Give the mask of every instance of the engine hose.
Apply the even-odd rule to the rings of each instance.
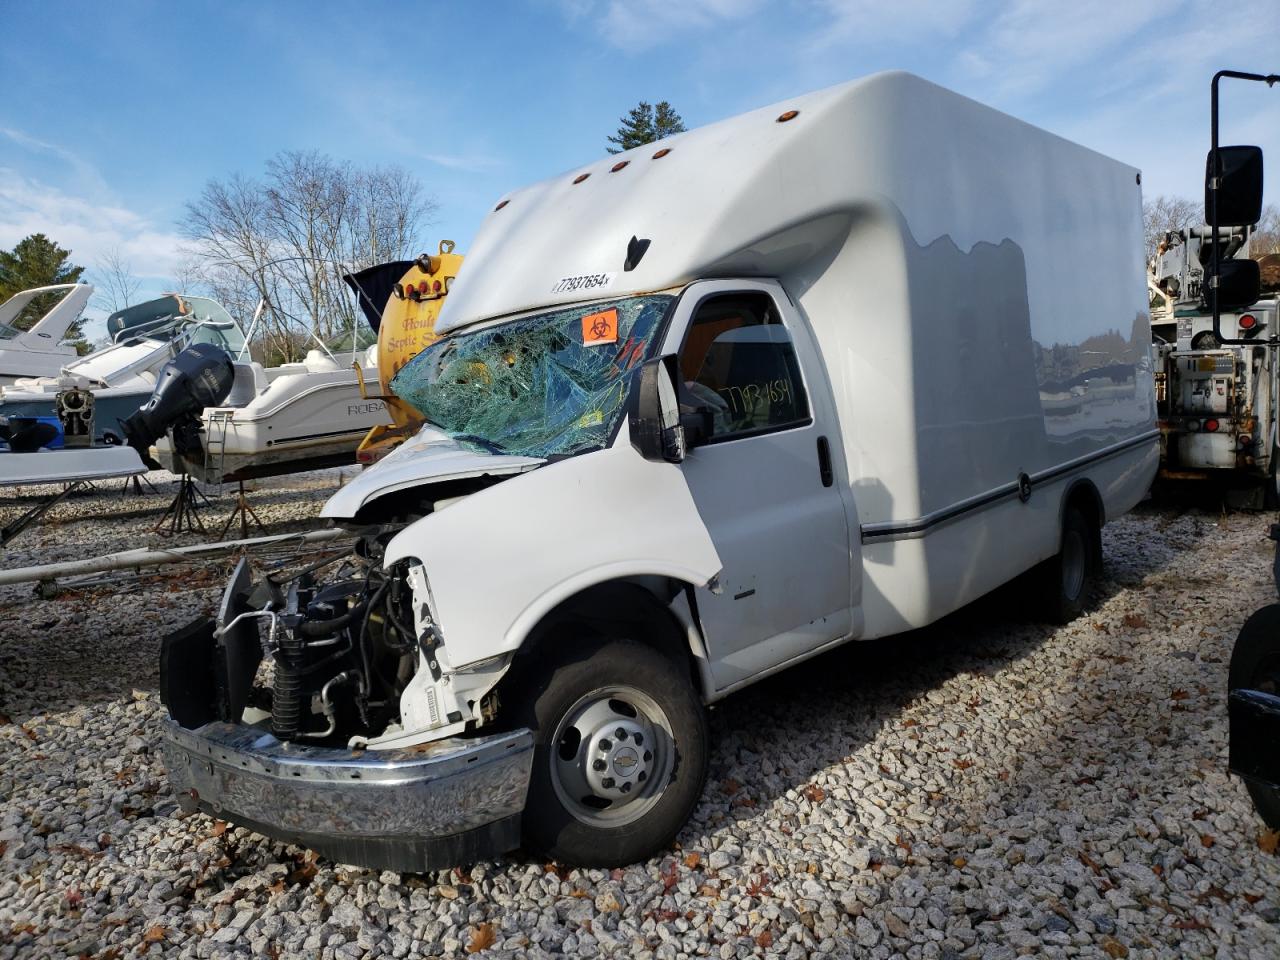
[[[301,638],[287,631],[279,640],[275,658],[275,671],[271,710],[272,733],[282,742],[297,738],[301,728],[303,703],[303,668],[304,646]]]
[[[325,620],[304,621],[297,627],[297,631],[301,636],[311,638],[324,637],[337,632],[352,624],[364,614],[366,607],[370,605],[370,600],[363,599],[352,607],[347,613],[333,619]],[[373,597],[376,601],[381,591]]]

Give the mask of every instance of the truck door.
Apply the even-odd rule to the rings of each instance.
[[[778,283],[716,280],[696,283],[687,288],[676,310],[666,348],[678,355],[683,405],[711,407],[715,425],[709,441],[690,450],[681,467],[703,521],[724,565],[715,589],[700,589],[695,597],[718,690],[724,688],[853,633],[854,609],[850,528],[846,504],[847,480],[841,482],[842,447],[827,378],[809,332]]]

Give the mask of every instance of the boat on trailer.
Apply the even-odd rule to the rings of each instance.
[[[149,399],[162,367],[185,348],[198,343],[211,343],[233,354],[241,350],[245,343],[244,332],[220,304],[209,298],[170,294],[111,314],[106,321],[111,343],[98,351],[65,363],[54,375],[18,379],[11,384],[0,386],[0,417],[42,419],[55,422],[58,396],[73,388],[92,392],[95,408],[93,442],[119,445],[125,438],[120,424]]]

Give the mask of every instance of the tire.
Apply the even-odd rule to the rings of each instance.
[[[1262,510],[1267,511],[1272,511],[1280,509],[1280,490],[1278,490],[1277,466],[1280,461],[1280,448],[1272,448],[1267,476],[1263,482]]]
[[[1083,613],[1096,576],[1099,532],[1094,524],[1078,506],[1068,506],[1064,514],[1060,549],[1058,553],[1040,566],[1038,573],[1042,615],[1047,622],[1065,626]]]
[[[685,668],[649,646],[629,640],[613,639],[593,642],[584,650],[576,644],[573,659],[551,664],[525,679],[513,704],[512,719],[535,730],[535,752],[522,828],[525,849],[565,864],[586,867],[625,867],[668,848],[693,811],[706,777],[709,740],[705,712]]]
[[[1230,664],[1228,688],[1260,689],[1272,693],[1280,692],[1280,604],[1273,604],[1257,611],[1247,619],[1242,627],[1233,650]],[[1280,829],[1280,789],[1245,780],[1245,784],[1257,811],[1269,828]]]

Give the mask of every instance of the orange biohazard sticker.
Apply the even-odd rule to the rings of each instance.
[[[589,346],[616,343],[618,335],[618,312],[615,307],[610,309],[586,315],[582,319],[582,330],[583,344]]]

